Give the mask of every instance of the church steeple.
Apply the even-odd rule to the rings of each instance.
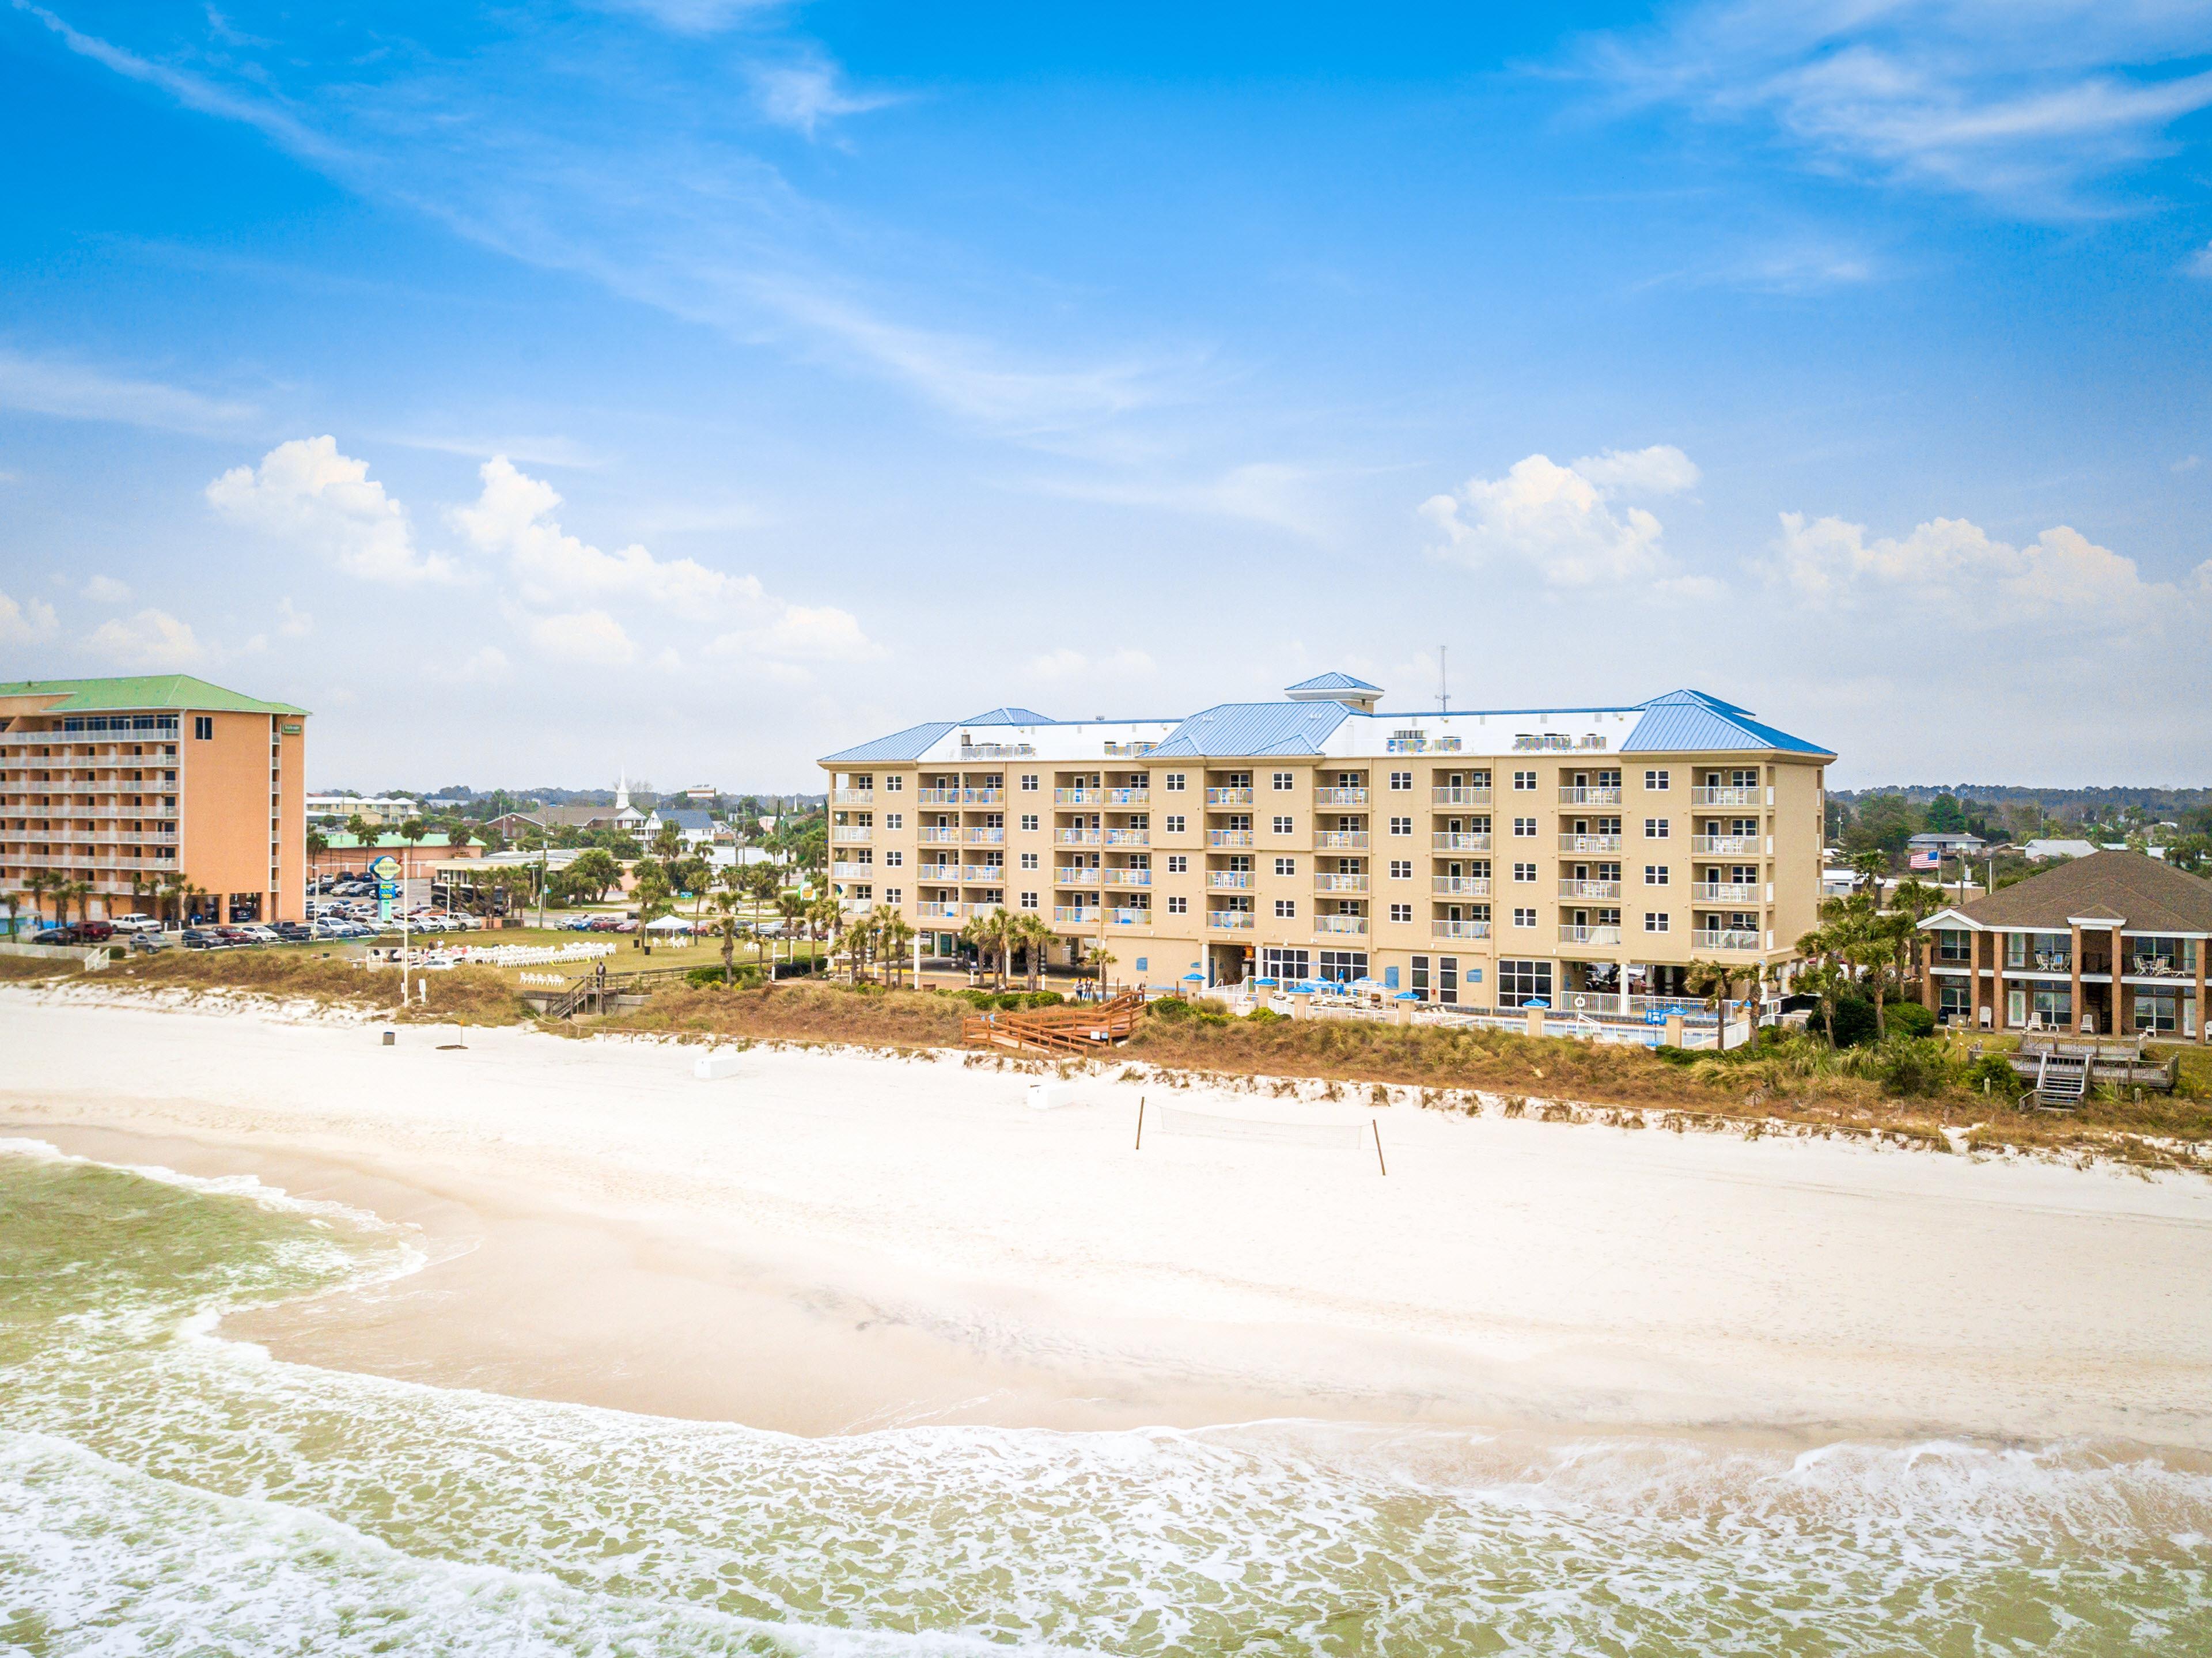
[[[615,806],[617,813],[627,811],[629,805],[626,778],[626,768],[619,774]]]

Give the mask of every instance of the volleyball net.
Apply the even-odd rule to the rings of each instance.
[[[1377,1124],[1371,1120],[1352,1123],[1301,1122],[1233,1116],[1170,1106],[1152,1107],[1140,1099],[1137,1149],[1141,1150],[1146,1134],[1269,1142],[1276,1144],[1359,1151],[1372,1147],[1381,1171],[1386,1175]]]

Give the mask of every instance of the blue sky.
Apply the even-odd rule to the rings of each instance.
[[[1172,714],[1341,666],[1426,705],[1445,645],[1457,704],[1632,701],[1692,683],[1838,750],[1838,780],[2203,781],[2212,765],[2212,421],[2210,412],[2212,5],[1845,3],[1561,8],[1036,7],[612,0],[569,6],[1,4],[0,194],[0,642],[10,677],[179,668],[313,708],[316,784],[653,780],[801,786],[811,756],[890,727],[1015,701],[1058,715]]]

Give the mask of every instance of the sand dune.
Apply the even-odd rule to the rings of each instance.
[[[1139,1087],[1091,1080],[1069,1110],[1030,1111],[1024,1078],[939,1062],[752,1051],[732,1079],[695,1081],[688,1050],[636,1042],[475,1032],[465,1052],[439,1050],[450,1034],[408,1029],[392,1049],[363,1027],[55,1003],[0,993],[3,1130],[106,1159],[260,1177],[421,1227],[431,1265],[377,1292],[232,1321],[283,1357],[443,1383],[822,1433],[923,1420],[1079,1427],[1231,1421],[1279,1413],[1595,1430],[1650,1425],[1757,1433],[2083,1434],[2212,1448],[2212,1182],[1812,1142],[1658,1133],[1177,1094],[1177,1106],[1281,1120],[1380,1122],[1391,1166],[1346,1148],[1154,1133],[1132,1150]]]

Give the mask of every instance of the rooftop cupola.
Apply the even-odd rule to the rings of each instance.
[[[1382,693],[1382,689],[1344,673],[1332,671],[1286,687],[1284,694],[1291,701],[1303,702],[1334,701],[1363,714],[1373,714]]]

